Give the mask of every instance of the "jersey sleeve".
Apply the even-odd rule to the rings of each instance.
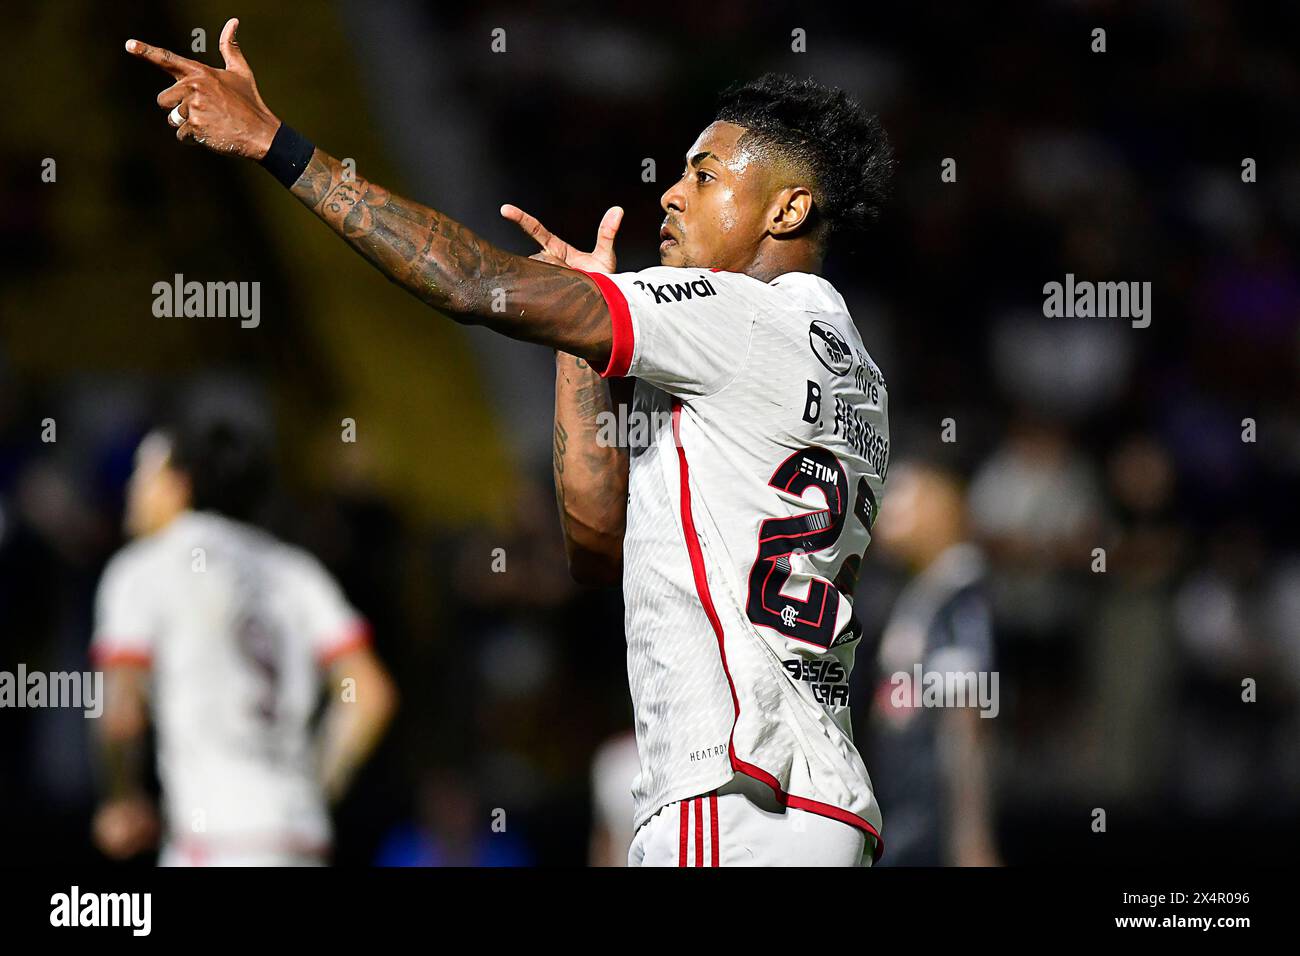
[[[150,666],[153,658],[157,629],[156,589],[151,586],[150,572],[139,551],[128,548],[113,557],[103,571],[96,595],[94,632],[90,650],[92,662],[99,667],[123,664]]]
[[[318,662],[323,667],[348,653],[371,643],[371,630],[368,622],[350,605],[338,584],[318,560],[304,554],[296,570],[296,584],[302,617]]]
[[[746,360],[755,321],[763,306],[763,295],[770,287],[744,274],[660,266],[638,272],[609,275],[587,273],[599,287],[611,312],[612,346],[610,359],[602,378],[629,376],[642,379],[680,397],[703,397],[721,390],[735,378]]]

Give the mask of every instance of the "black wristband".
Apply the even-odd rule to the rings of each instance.
[[[266,154],[260,162],[273,176],[287,188],[291,188],[300,176],[310,161],[315,149],[314,145],[295,130],[282,121]]]

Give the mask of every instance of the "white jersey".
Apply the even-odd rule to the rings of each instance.
[[[648,442],[631,444],[624,572],[628,664],[642,769],[634,787],[638,827],[668,803],[712,791],[742,774],[767,784],[779,805],[807,810],[852,824],[879,839],[881,820],[869,777],[852,739],[847,683],[860,630],[852,611],[853,585],[884,488],[889,452],[886,386],[833,285],[815,275],[789,272],[767,284],[744,274],[656,266],[637,273],[592,276],[606,298],[613,320],[613,352],[603,376],[635,376],[632,426],[647,426]]]
[[[368,641],[368,629],[316,558],[255,528],[208,512],[185,512],[158,533],[125,546],[107,565],[98,590],[92,657],[98,666],[125,661],[152,667],[152,693],[169,847],[194,862],[238,854],[286,854],[324,852],[330,841],[329,816],[317,776],[309,726],[320,695],[322,665]]]

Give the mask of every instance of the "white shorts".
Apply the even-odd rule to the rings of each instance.
[[[638,829],[629,848],[628,866],[871,866],[871,848],[863,831],[849,824],[799,809],[759,805],[767,802],[754,789],[743,784],[730,784],[720,790],[664,806]]]

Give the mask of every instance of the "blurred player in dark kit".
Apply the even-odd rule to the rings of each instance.
[[[994,665],[994,636],[990,606],[985,591],[987,565],[981,550],[967,539],[967,511],[962,486],[954,474],[934,464],[900,463],[891,477],[890,504],[877,525],[876,536],[885,553],[905,564],[912,577],[899,595],[884,630],[876,664],[879,681],[870,714],[869,751],[891,819],[890,864],[988,866],[1000,863],[993,828],[990,756],[993,723],[969,700],[966,706],[934,708],[921,707],[922,693],[913,680],[917,664],[925,674],[990,674]]]

